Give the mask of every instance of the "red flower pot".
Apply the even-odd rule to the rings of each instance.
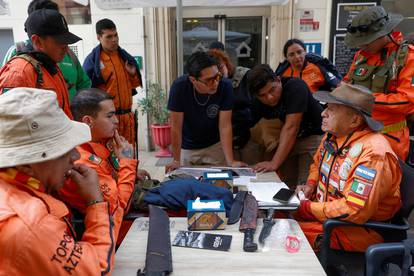
[[[168,124],[162,125],[158,125],[152,124],[154,125],[151,125],[152,136],[154,144],[155,144],[160,147],[160,150],[154,155],[157,157],[171,157],[172,155],[168,148],[168,147],[171,143],[171,126]]]

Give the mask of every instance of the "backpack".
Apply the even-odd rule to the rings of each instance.
[[[337,87],[342,80],[342,76],[336,68],[336,66],[326,58],[316,54],[312,53],[307,53],[305,57],[305,62],[309,62],[314,64],[318,66],[322,73],[325,80],[325,84],[319,90],[325,90],[330,91]],[[290,66],[289,62],[286,60],[280,63],[275,72],[276,75],[282,75],[285,70]]]

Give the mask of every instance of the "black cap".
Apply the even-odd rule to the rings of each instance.
[[[24,25],[27,33],[30,38],[34,34],[42,36],[51,36],[59,42],[66,44],[72,44],[77,42],[82,39],[69,31],[68,26],[64,17],[57,11],[50,9],[41,9],[35,11],[30,14],[26,21]]]

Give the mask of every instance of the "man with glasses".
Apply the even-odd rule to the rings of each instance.
[[[169,96],[168,107],[170,111],[170,121],[172,129],[172,141],[173,161],[166,166],[166,172],[171,171],[180,166],[197,165],[217,165],[240,166],[245,165],[242,162],[233,160],[232,141],[232,126],[231,119],[233,103],[232,83],[228,79],[223,79],[218,67],[217,62],[214,58],[203,52],[196,52],[190,56],[185,67],[189,75],[184,75],[175,80],[171,87]]]
[[[322,138],[321,123],[322,106],[313,98],[309,89],[305,82],[300,79],[287,77],[283,78],[277,77],[269,65],[263,64],[255,66],[248,74],[249,91],[254,97],[252,105],[252,114],[254,123],[257,123],[261,118],[272,119],[280,119],[283,123],[281,128],[279,144],[271,160],[258,163],[253,168],[258,172],[276,171],[278,170],[283,180],[291,187],[295,187],[299,183],[304,183],[307,177],[309,166],[312,162],[312,157],[316,150]]]
[[[407,127],[406,116],[414,112],[414,47],[403,41],[401,33],[393,30],[404,18],[400,15],[390,15],[380,6],[375,6],[362,11],[354,18],[348,27],[345,42],[349,47],[361,49],[355,55],[354,59],[349,71],[344,80],[353,84],[358,84],[370,88],[375,98],[375,103],[372,117],[384,123],[383,133],[400,159],[406,160],[409,149],[409,131]]]

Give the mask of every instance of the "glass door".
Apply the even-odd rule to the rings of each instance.
[[[184,64],[190,55],[197,51],[207,51],[210,44],[215,41],[221,41],[225,46],[225,50],[229,55],[234,65],[238,66],[242,66],[250,68],[265,61],[265,53],[263,45],[264,38],[266,35],[264,25],[263,17],[259,16],[253,17],[226,17],[224,14],[213,18],[187,18],[183,19],[183,46]]]

